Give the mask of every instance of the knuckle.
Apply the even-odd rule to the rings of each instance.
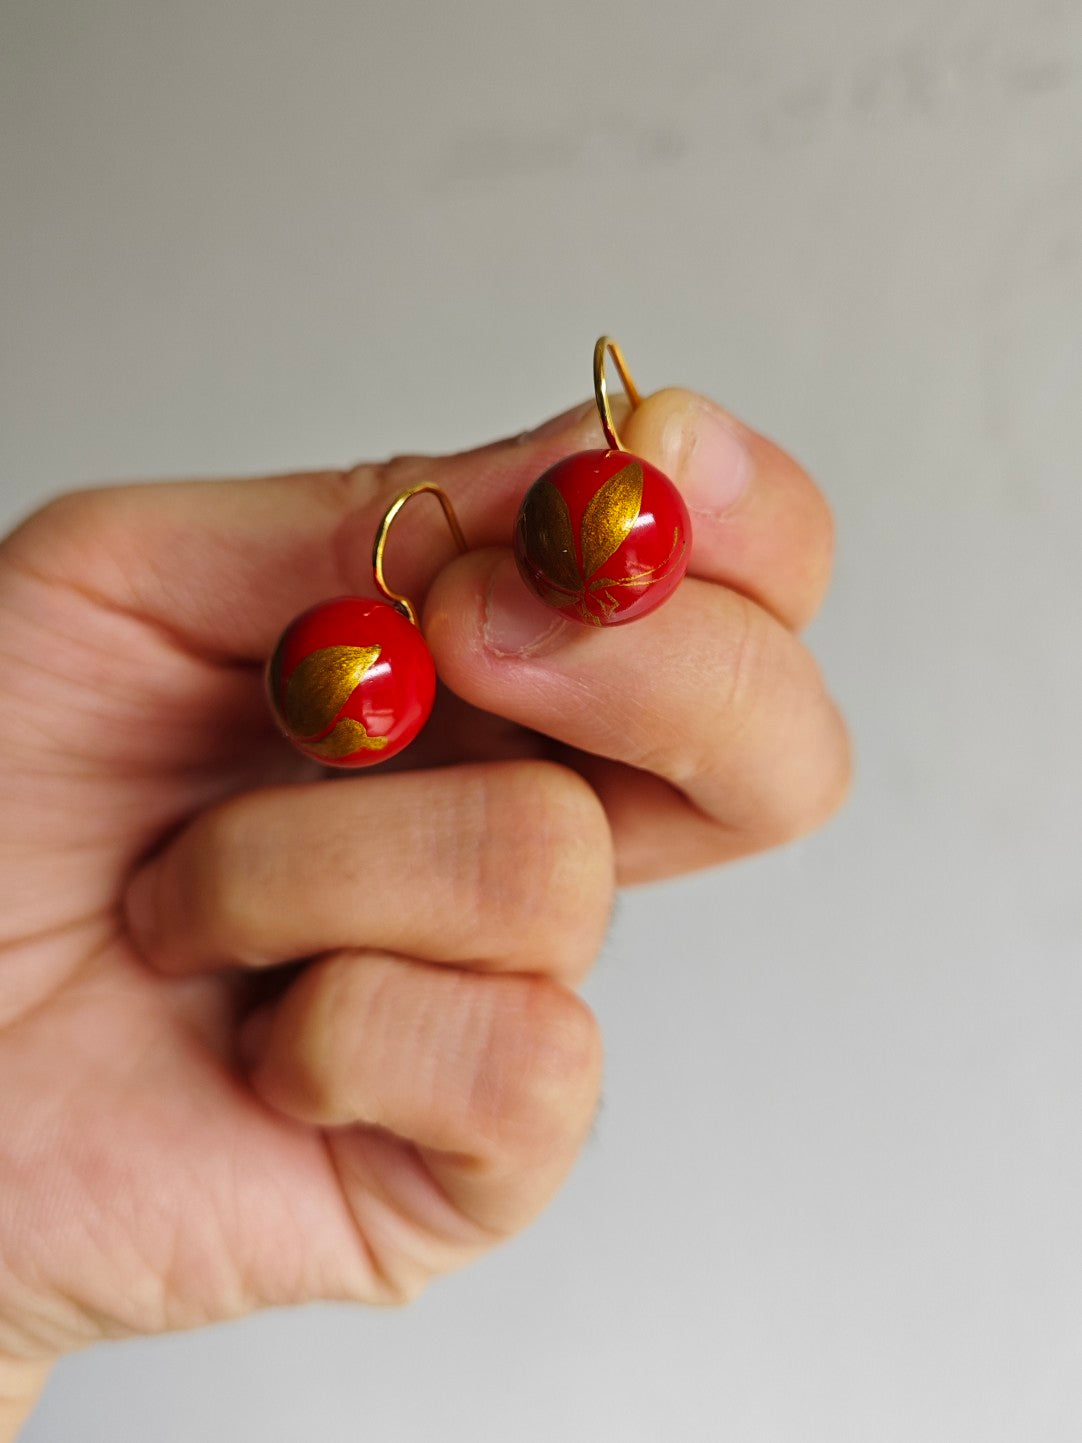
[[[478,901],[493,912],[498,929],[520,942],[532,933],[539,937],[548,955],[558,954],[575,967],[591,960],[605,930],[612,904],[615,871],[613,841],[604,809],[589,784],[569,769],[548,762],[514,762],[492,774],[484,786],[485,838],[477,880]]]
[[[810,789],[802,822],[802,832],[811,831],[827,822],[843,805],[851,790],[854,766],[851,734],[843,718],[833,703],[827,700],[830,715],[828,723],[829,737],[822,749],[815,785]]]
[[[517,764],[507,804],[515,816],[530,816],[529,845],[537,850],[535,879],[538,895],[536,899],[548,912],[556,901],[558,914],[569,907],[573,916],[564,920],[576,925],[583,910],[589,908],[599,893],[604,897],[613,872],[611,835],[604,809],[591,787],[573,771],[554,763],[532,762]]]
[[[733,742],[750,727],[760,701],[764,668],[767,664],[766,654],[775,624],[746,597],[735,593],[731,629],[723,660],[718,701],[719,710],[725,721],[722,734],[727,742]]]
[[[238,963],[253,964],[260,959],[252,954],[253,941],[260,934],[263,920],[261,899],[269,893],[261,875],[266,866],[260,854],[258,830],[251,827],[243,801],[226,802],[214,811],[203,815],[192,827],[176,869],[183,879],[177,897],[205,947]]]
[[[813,619],[827,591],[833,567],[836,537],[836,524],[833,510],[824,494],[809,476],[804,475],[800,528],[801,542],[798,554],[803,574],[798,577],[799,600],[794,606],[793,623],[799,627],[805,626]]]
[[[837,529],[834,510],[823,491],[814,482],[810,482],[816,515],[814,527],[816,543],[822,569],[825,575],[829,574],[835,554]]]
[[[473,1103],[478,1131],[502,1154],[545,1154],[576,1143],[586,1131],[593,1116],[600,1087],[603,1059],[601,1033],[593,1014],[577,994],[545,978],[531,978],[518,984],[512,1005],[502,1008],[493,1024],[493,1035],[487,1056],[475,1082]]]
[[[314,502],[322,502],[331,511],[349,513],[366,504],[380,492],[383,466],[379,463],[360,462],[344,468],[305,474],[305,478]]]
[[[275,1018],[272,1031],[273,1043],[260,1075],[264,1093],[297,1119],[328,1126],[353,1121],[354,1100],[351,1095],[352,1048],[348,1046],[349,1034],[343,1035],[344,1018],[356,1020],[349,1006],[350,966],[340,956],[332,956],[307,968],[292,985]]]
[[[100,486],[67,492],[51,499],[30,517],[26,525],[61,532],[81,532],[87,523],[97,523],[102,516],[107,517],[117,498],[125,495],[125,488],[106,486]]]
[[[409,1307],[421,1297],[432,1280],[432,1271],[417,1265],[397,1252],[393,1247],[381,1248],[370,1242],[368,1246],[373,1260],[378,1304],[387,1308],[398,1309]]]
[[[382,504],[396,494],[423,479],[432,468],[433,458],[410,454],[401,454],[375,462],[363,461],[341,469],[314,474],[306,478],[316,497],[322,495],[328,507],[348,515],[377,503]]]
[[[824,825],[841,807],[851,787],[853,768],[850,734],[839,711],[824,691],[819,700],[821,720],[802,743],[793,749],[791,762],[784,772],[785,788],[775,791],[774,805],[765,809],[767,837],[771,843],[781,844],[798,839]]]
[[[723,633],[713,638],[716,661],[700,671],[715,678],[698,699],[699,714],[711,718],[709,725],[685,726],[636,762],[660,774],[688,795],[704,785],[719,799],[717,807],[730,831],[740,834],[752,849],[784,844],[822,825],[842,804],[850,787],[852,764],[849,734],[839,711],[827,693],[819,667],[809,650],[780,622],[749,599],[732,593],[728,599]],[[728,855],[731,843],[726,839],[720,855]]]
[[[331,1126],[352,1120],[343,1111],[341,1093],[332,1064],[318,1058],[311,1040],[313,1034],[307,1030],[285,1042],[276,1038],[273,1049],[258,1063],[252,1079],[263,1098],[278,1110],[297,1121],[317,1126]]]
[[[378,479],[379,489],[383,492],[395,493],[425,479],[433,467],[433,457],[416,453],[398,453],[376,464],[374,469]]]
[[[358,556],[371,546],[373,530],[393,499],[421,482],[439,480],[443,458],[401,454],[375,463],[366,462],[326,476],[326,505],[339,522],[333,544],[345,587],[352,591],[367,585],[357,574]],[[437,508],[423,508],[409,520],[410,534],[417,539],[412,548],[407,545],[396,553],[395,583],[420,609],[436,569],[431,558],[454,555],[453,541]]]
[[[64,574],[68,549],[78,547],[82,553],[101,533],[103,528],[113,522],[117,500],[125,496],[126,488],[101,487],[64,493],[50,500],[29,516],[4,542],[4,548],[16,564],[24,564],[28,569],[46,574]]]
[[[726,597],[727,612],[723,634],[720,628],[710,637],[711,652],[696,669],[697,705],[699,715],[713,719],[711,725],[690,725],[675,730],[654,728],[659,738],[635,763],[641,768],[664,776],[680,790],[690,791],[700,779],[716,773],[720,755],[738,748],[755,725],[762,699],[764,673],[771,663],[769,652],[774,632],[781,626],[743,595],[733,592]]]

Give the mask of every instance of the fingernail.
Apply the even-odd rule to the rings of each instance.
[[[526,433],[524,439],[545,439],[572,430],[592,414],[596,414],[595,402],[581,402]]]
[[[491,575],[485,602],[483,629],[483,637],[486,649],[499,656],[539,656],[549,653],[561,643],[574,625],[545,606],[529,592],[519,573],[513,558],[507,557],[498,562]]]
[[[253,1068],[262,1058],[273,1023],[274,1005],[266,1005],[258,1008],[250,1014],[240,1028],[237,1035],[237,1053],[240,1061],[248,1069]]]
[[[679,486],[687,504],[692,511],[720,516],[732,509],[746,491],[752,475],[752,456],[735,426],[725,414],[704,400],[697,401],[671,418],[662,435],[662,444],[668,473]]]

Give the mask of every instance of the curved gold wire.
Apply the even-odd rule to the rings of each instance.
[[[436,483],[424,482],[409,488],[398,495],[385,512],[377,528],[373,545],[373,570],[376,586],[383,595],[415,625],[419,625],[416,609],[407,597],[392,590],[387,584],[384,573],[384,555],[390,526],[406,502],[416,495],[425,492],[433,493],[439,501],[457,547],[462,554],[468,549],[460,526],[449,498]]]
[[[641,396],[630,374],[620,346],[611,337],[602,335],[595,344],[593,365],[595,398],[605,436],[611,448],[624,451],[616,430],[609,401],[605,373],[606,350],[611,356],[633,409],[641,403]]]

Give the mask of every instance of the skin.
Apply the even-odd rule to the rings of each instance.
[[[833,529],[826,502],[800,467],[776,447],[689,392],[661,391],[624,420],[624,444],[684,484],[698,466],[690,574],[663,608],[633,624],[598,633],[557,619],[508,583],[511,524],[525,487],[560,455],[603,442],[584,407],[534,432],[469,453],[286,477],[115,488],[71,494],[46,507],[0,545],[0,1439],[14,1437],[55,1357],[98,1340],[197,1326],[268,1306],[331,1298],[395,1305],[525,1226],[559,1187],[592,1123],[603,1067],[598,1025],[575,991],[602,943],[615,887],[723,862],[806,833],[837,808],[849,781],[847,732],[798,633],[817,610],[829,575]],[[373,592],[368,556],[375,523],[393,495],[424,478],[449,491],[473,550],[456,559],[437,507],[419,499],[395,525],[386,560],[392,583],[423,604],[423,628],[446,689],[426,734],[401,757],[358,779],[328,779],[284,744],[267,718],[260,667],[290,617],[325,596]],[[702,500],[703,446],[711,414],[750,468],[737,502]],[[513,598],[524,650],[485,642],[501,596]]]

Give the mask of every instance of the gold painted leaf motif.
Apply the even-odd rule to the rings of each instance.
[[[382,750],[388,743],[388,737],[370,737],[362,723],[348,717],[341,719],[328,735],[319,741],[304,743],[307,751],[323,758],[336,760],[353,754],[361,750]]]
[[[607,480],[592,497],[584,512],[581,528],[583,576],[589,578],[611,557],[628,536],[639,514],[642,499],[643,477],[641,465],[633,460]]]
[[[299,739],[317,737],[334,722],[362,679],[379,658],[381,647],[375,645],[370,647],[332,646],[319,649],[304,657],[291,674],[286,687],[283,705],[284,716],[291,733]],[[366,734],[360,723],[351,723]]]
[[[673,564],[677,564],[682,560],[685,547],[681,539],[679,528],[674,528],[673,544],[668,557],[647,570],[622,578],[600,577],[591,581],[588,588],[590,593],[618,586],[630,587],[648,585],[661,578]]]
[[[542,479],[533,484],[527,493],[520,512],[519,524],[523,550],[528,560],[554,584],[575,594],[582,590],[583,582],[578,567],[569,512],[564,497],[552,482]]]

